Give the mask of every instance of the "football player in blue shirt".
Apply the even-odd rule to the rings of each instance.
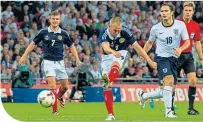
[[[43,59],[42,64],[42,68],[45,74],[46,78],[48,82],[49,89],[52,91],[55,96],[55,102],[52,106],[54,116],[58,114],[57,99],[59,100],[61,107],[64,107],[65,102],[62,97],[65,92],[67,91],[68,87],[68,76],[65,69],[65,66],[63,58],[64,44],[68,46],[75,57],[76,58],[76,62],[78,66],[82,63],[81,62],[78,57],[78,54],[74,45],[74,44],[69,35],[66,31],[61,29],[59,26],[61,22],[61,14],[55,11],[50,14],[50,18],[49,20],[50,24],[49,28],[41,29],[38,34],[29,45],[20,60],[19,63],[21,65],[24,63],[28,55],[35,47],[37,45],[41,42],[42,42],[42,47],[44,51]],[[56,91],[56,80],[57,80],[61,83],[61,87],[59,89],[58,94]]]
[[[131,33],[129,29],[123,26],[122,25],[121,19],[118,17],[113,17],[110,21],[108,28],[104,29],[100,34],[100,40],[102,48],[104,53],[102,56],[101,68],[102,72],[102,78],[105,83],[104,88],[104,99],[109,116],[105,119],[108,120],[115,120],[113,109],[113,99],[112,88],[113,81],[117,78],[118,78],[120,70],[122,69],[127,58],[127,49],[129,45],[132,45],[135,50],[136,50],[138,54],[145,58],[146,60],[152,68],[156,68],[157,64],[150,59],[146,53],[137,42],[135,39],[133,34]]]

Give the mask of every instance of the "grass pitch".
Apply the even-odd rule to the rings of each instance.
[[[60,122],[64,121],[69,122],[103,122],[107,116],[107,112],[105,108],[105,104],[103,103],[67,103],[65,108],[60,108],[62,107],[58,106],[59,110],[59,115],[52,115],[52,111],[51,107],[49,108],[44,108],[39,105],[40,104],[34,103],[3,103],[3,105],[8,114],[14,118],[18,120],[25,121],[30,121],[37,122],[41,121],[46,122],[52,121],[50,122]],[[114,107],[115,117],[116,118],[115,122],[169,122],[173,121],[178,122],[194,122],[196,121],[203,122],[203,102],[197,102],[195,103],[195,107],[200,113],[201,114],[195,116],[189,115],[187,115],[188,102],[175,102],[178,107],[176,111],[177,115],[178,113],[178,118],[171,119],[167,118],[164,118],[164,107],[163,102],[158,102],[160,103],[155,103],[155,108],[150,108],[148,102],[145,109],[140,109],[138,103],[114,103]]]

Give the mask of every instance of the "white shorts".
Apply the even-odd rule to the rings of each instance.
[[[122,51],[117,51],[121,53],[121,57],[120,58],[116,58],[113,54],[106,55],[102,55],[101,69],[102,75],[104,74],[108,74],[110,72],[111,66],[114,61],[117,61],[119,64],[120,69],[120,73],[121,73],[127,61],[128,57],[127,53],[129,52],[125,50],[120,50]]]
[[[65,64],[63,60],[59,61],[53,61],[47,60],[43,60],[42,63],[42,70],[43,70],[46,77],[51,76],[55,77],[56,79],[57,80],[68,79],[68,76],[65,69]]]

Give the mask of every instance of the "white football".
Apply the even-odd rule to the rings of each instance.
[[[44,107],[47,108],[53,105],[55,101],[55,97],[53,93],[51,91],[47,90],[45,90],[41,91],[38,95],[38,98],[37,99],[39,104],[42,104],[40,105]]]

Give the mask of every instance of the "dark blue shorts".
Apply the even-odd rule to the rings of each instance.
[[[159,84],[162,85],[163,85],[163,78],[168,75],[173,75],[174,77],[174,85],[178,84],[177,83],[178,69],[179,64],[178,66],[178,58],[172,57],[162,57],[155,55],[155,61],[157,64],[157,69],[159,77]]]

